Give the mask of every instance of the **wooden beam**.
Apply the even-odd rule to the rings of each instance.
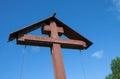
[[[61,48],[60,44],[53,44],[51,48],[52,56],[52,58],[54,69],[55,78],[53,79],[66,79],[66,73],[65,75],[64,65],[61,52]]]
[[[28,45],[37,46],[41,46],[52,47],[50,46],[54,43],[59,44],[61,44],[61,47],[66,48],[81,49],[85,49],[87,47],[85,42],[84,41],[74,40],[69,39],[71,40],[68,39],[54,38],[42,36],[37,36],[29,35],[26,35],[22,36],[17,39],[17,43],[20,44],[21,44],[25,45],[23,44]]]
[[[49,34],[51,30],[50,26],[48,25],[47,25],[43,27],[43,33],[45,34]],[[58,34],[63,34],[64,32],[63,28],[61,27],[59,27],[57,28]]]

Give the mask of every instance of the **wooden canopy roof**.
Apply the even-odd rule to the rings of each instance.
[[[19,35],[23,35],[28,33],[41,27],[45,24],[49,24],[49,23],[51,20],[56,22],[56,23],[59,27],[63,27],[64,31],[64,35],[68,37],[69,39],[80,40],[84,41],[87,45],[86,50],[91,44],[92,46],[92,42],[87,39],[72,29],[65,24],[55,17],[55,13],[53,16],[49,17],[48,18],[38,22],[26,27],[16,31],[10,34],[8,41],[11,41],[18,38]]]

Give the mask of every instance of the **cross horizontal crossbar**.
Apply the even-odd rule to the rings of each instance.
[[[68,39],[54,38],[42,36],[37,36],[29,35],[25,34],[25,35],[18,38],[17,40],[17,44],[29,45],[36,46],[42,46],[51,47],[53,43],[60,44],[62,48],[66,48],[79,49],[85,49],[87,47],[85,42],[83,41]]]
[[[52,30],[51,29],[49,25],[48,25],[44,26],[43,30],[44,29],[43,33],[46,34],[50,34],[48,33]],[[58,34],[61,35],[63,32],[64,34],[64,31],[62,27],[57,27]]]

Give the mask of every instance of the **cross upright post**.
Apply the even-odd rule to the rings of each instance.
[[[54,69],[55,79],[66,79],[66,77],[63,63],[61,52],[61,45],[56,43],[53,43],[51,49],[52,54],[52,58]],[[63,29],[59,27],[58,28],[56,24],[53,20],[52,23],[51,21],[49,27],[48,25],[43,27],[45,28],[42,30],[46,31],[50,31],[50,37],[56,39],[58,39],[58,31],[59,33],[61,29],[61,33],[63,33]]]

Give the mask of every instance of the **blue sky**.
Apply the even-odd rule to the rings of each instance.
[[[57,13],[56,17],[76,31],[94,43],[91,47],[86,50],[82,50],[62,49],[62,54],[64,62],[67,78],[68,79],[105,79],[105,75],[106,77],[110,72],[111,74],[110,66],[111,60],[118,56],[120,56],[120,41],[119,43],[120,37],[120,0],[66,0],[1,0],[0,3],[0,25],[1,29],[0,34],[1,38],[0,43],[0,79],[54,79],[54,75],[53,71],[52,60],[50,50],[50,48],[40,47],[27,46],[27,47],[20,45],[16,45],[16,41],[15,40],[11,42],[7,42],[9,34],[19,29],[36,22],[42,19],[44,19],[50,16],[55,12]],[[40,33],[40,29],[35,32],[38,36]]]

